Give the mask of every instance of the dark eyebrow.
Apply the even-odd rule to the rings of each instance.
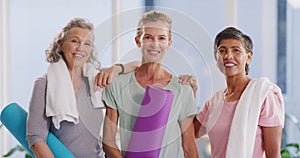
[[[224,46],[219,46],[218,49],[224,48],[225,49],[227,48]]]
[[[237,46],[233,46],[230,48],[236,48],[241,49],[241,47]]]

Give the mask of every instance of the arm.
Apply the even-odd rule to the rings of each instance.
[[[199,138],[202,136],[200,134],[201,124],[196,118],[195,116],[193,120],[194,128],[195,138]]]
[[[281,157],[280,153],[281,147],[282,126],[278,126],[276,127],[262,127],[263,136],[264,142],[264,146],[267,158],[279,158]]]
[[[184,84],[190,84],[193,90],[194,96],[196,98],[197,91],[198,89],[198,85],[197,78],[195,76],[189,75],[179,75],[178,77],[179,79],[179,83]]]
[[[133,71],[138,67],[141,65],[140,61],[132,61],[134,62],[130,62],[126,64],[124,64],[124,72],[125,74]]]
[[[123,65],[123,68],[122,68],[121,64],[116,64],[112,66],[109,68],[103,70],[98,73],[95,80],[94,86],[94,90],[96,90],[97,86],[101,86],[99,87],[104,88],[112,82],[112,79],[123,71],[123,73],[128,73],[133,71],[138,67],[140,66],[140,62],[138,61],[134,61]],[[123,69],[124,67],[124,70],[121,69]]]
[[[198,158],[198,152],[197,147],[195,141],[194,128],[193,121],[193,117],[191,116],[185,119],[180,122],[182,134],[182,145],[184,152],[184,157],[187,158]]]
[[[38,158],[54,158],[54,156],[50,149],[46,143],[42,141],[38,141],[40,142],[36,142],[34,145],[33,144],[30,148],[34,154],[35,157]]]
[[[206,134],[207,132],[206,133],[206,128],[203,126],[202,125],[198,120],[197,117],[194,117],[193,123],[194,125],[195,138],[199,138]]]
[[[49,131],[50,122],[50,118],[46,117],[45,114],[45,108],[46,83],[46,77],[44,76],[43,78],[39,78],[35,81],[31,98],[30,100],[28,116],[27,115],[26,134],[26,140],[27,140],[31,150],[37,158],[53,158],[54,156],[50,149],[46,143],[47,136]]]
[[[266,98],[265,99],[261,109],[259,124],[262,128],[262,132],[266,157],[269,158],[280,158],[281,146],[282,130],[282,126],[284,123],[284,106],[282,98],[281,93],[279,93],[269,92]]]
[[[116,143],[116,139],[115,141],[117,128],[118,118],[118,114],[116,110],[112,109],[113,108],[106,107],[106,115],[104,123],[103,140],[103,149],[105,153],[107,158],[122,158],[121,152],[120,151]]]

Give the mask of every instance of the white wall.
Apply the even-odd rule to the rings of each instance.
[[[9,22],[8,6],[9,8],[8,0],[4,0],[0,1],[0,110],[2,110],[5,104],[7,104],[10,95],[9,94],[10,84],[9,80],[10,76],[9,77],[10,72],[9,63],[9,25],[8,20]],[[8,151],[9,147],[7,146],[7,142],[10,135],[9,134],[3,127],[0,131],[0,154]]]

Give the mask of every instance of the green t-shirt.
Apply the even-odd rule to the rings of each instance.
[[[145,91],[145,90],[137,81],[135,77],[135,73],[132,72],[127,74],[117,76],[109,86],[105,88],[103,92],[102,99],[107,106],[118,111],[119,117],[120,136],[121,142],[121,149],[124,157],[130,138],[132,129],[133,129],[142,101]],[[190,85],[182,85],[178,83],[178,78],[173,75],[171,81],[163,88],[173,92],[174,97],[163,141],[160,153],[160,157],[165,158],[165,157],[180,158],[184,157],[183,152],[181,140],[181,134],[180,121],[181,121],[188,117],[196,114],[197,110],[196,104],[192,89]]]

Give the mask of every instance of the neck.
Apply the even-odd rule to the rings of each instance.
[[[139,76],[144,76],[142,77],[149,80],[154,79],[158,79],[162,77],[163,76],[164,76],[165,71],[162,67],[160,63],[144,63],[146,64],[142,64],[139,68],[136,69],[136,75]]]
[[[144,63],[146,64],[142,64],[139,68],[136,69],[135,74],[137,80],[141,86],[145,88],[148,85],[160,85],[157,87],[163,87],[171,80],[172,76],[172,75],[163,69],[160,63]]]
[[[68,68],[68,69],[70,76],[71,80],[75,93],[77,93],[77,91],[78,91],[83,80],[82,68],[78,67],[74,67],[72,68]]]
[[[224,100],[227,101],[232,101],[239,100],[240,97],[247,86],[251,79],[246,76],[242,76],[244,77],[238,77],[240,78],[234,77],[227,77],[226,80],[227,84],[227,88],[224,93]]]
[[[70,68],[68,66],[68,70],[71,77],[71,79],[74,78],[81,78],[82,76],[82,67],[79,67],[75,66]]]

